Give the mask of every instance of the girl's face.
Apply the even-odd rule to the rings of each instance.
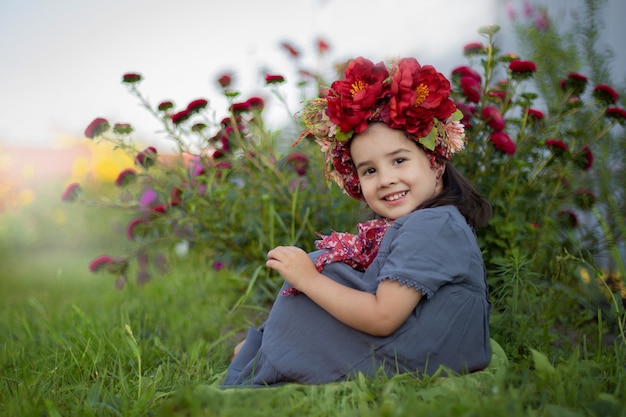
[[[407,137],[403,131],[390,128],[385,123],[376,123],[371,125],[363,132],[354,136],[350,145],[350,153],[356,169],[364,198],[369,207],[380,216],[394,220],[413,211],[422,203],[436,195],[440,192],[442,186],[437,178],[437,173],[431,167],[430,160],[426,153],[414,142]]]

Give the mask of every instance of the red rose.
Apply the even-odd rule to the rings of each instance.
[[[326,113],[332,122],[339,126],[342,132],[348,132],[352,130],[359,134],[367,128],[367,119],[371,114],[377,99],[383,95],[383,82],[389,75],[384,63],[375,64],[371,61],[362,57],[359,57],[349,62],[345,72],[345,80],[340,80],[333,82],[326,97],[328,105]]]
[[[516,146],[507,133],[503,131],[494,132],[490,135],[490,139],[493,145],[499,150],[504,153],[508,155],[513,155],[516,150]]]
[[[487,106],[483,108],[482,115],[488,125],[495,131],[500,131],[504,129],[505,125],[505,121],[500,111],[496,107],[492,106]]]
[[[397,70],[393,75],[390,89],[391,97],[389,104],[389,126],[393,128],[400,128],[419,138],[428,135],[434,124],[433,118],[443,120],[449,117],[456,109],[453,102],[449,97],[450,91],[450,82],[431,65],[421,66],[415,58],[406,58],[399,61]]]
[[[470,102],[477,103],[480,101],[481,93],[481,85],[479,81],[472,77],[468,76],[465,76],[460,79],[460,83],[463,94],[465,95]]]

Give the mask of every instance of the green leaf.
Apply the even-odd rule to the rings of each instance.
[[[435,126],[434,128],[432,128],[428,135],[419,139],[419,143],[420,143],[429,150],[433,151],[435,149],[437,128],[436,130]]]
[[[532,355],[535,368],[537,372],[540,376],[545,377],[554,374],[555,369],[550,362],[546,355],[534,349],[530,349]]]

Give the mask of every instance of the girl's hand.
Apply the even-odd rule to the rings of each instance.
[[[279,246],[268,252],[266,266],[277,271],[290,285],[300,291],[302,291],[301,285],[307,280],[319,274],[313,263],[306,252],[298,247],[290,246]]]

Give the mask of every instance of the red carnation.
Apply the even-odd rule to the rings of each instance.
[[[608,105],[615,104],[619,98],[619,94],[611,87],[605,84],[597,84],[594,88],[592,95],[597,99],[602,101]]]
[[[617,120],[620,124],[623,124],[626,120],[626,110],[616,107],[608,107],[605,112],[605,116],[609,118]]]
[[[267,74],[265,77],[265,81],[267,85],[274,84],[279,84],[284,82],[285,78],[281,75],[277,75]]]
[[[71,202],[75,201],[78,197],[80,192],[80,187],[79,183],[75,182],[67,186],[61,197],[62,201],[67,202]]]
[[[84,135],[88,138],[92,139],[102,134],[107,131],[110,127],[109,123],[106,119],[102,118],[96,118],[89,124],[85,130]]]
[[[467,98],[470,102],[477,103],[480,101],[481,93],[481,85],[479,81],[472,77],[465,76],[460,79],[460,83],[463,93]]]
[[[227,88],[231,85],[232,81],[232,75],[229,73],[225,73],[218,77],[217,81],[219,85],[223,88]]]
[[[473,42],[466,44],[463,49],[463,53],[467,56],[480,54],[484,52],[485,48],[483,44],[479,42]]]
[[[517,59],[509,62],[509,69],[513,78],[519,79],[523,79],[531,77],[536,71],[536,64],[531,61],[526,61]]]
[[[133,169],[129,168],[124,170],[120,172],[115,182],[115,185],[120,187],[129,185],[130,184],[136,179],[136,171]]]
[[[354,130],[357,134],[367,129],[367,119],[371,114],[377,99],[383,95],[383,82],[389,75],[384,63],[375,64],[371,61],[362,57],[358,57],[348,63],[345,72],[345,80],[338,80],[333,82],[326,98],[328,105],[326,113],[332,122],[339,126],[342,132],[348,132]]]
[[[123,83],[132,84],[136,83],[142,80],[142,76],[140,74],[134,73],[127,73],[123,75],[122,80]]]
[[[500,131],[504,129],[505,125],[505,121],[500,111],[496,107],[492,106],[487,106],[483,108],[482,115],[486,122],[494,131]]]
[[[490,134],[490,139],[493,145],[499,150],[504,153],[508,155],[513,155],[516,150],[516,146],[507,133],[503,131],[497,131],[499,132],[494,132]]]
[[[473,78],[480,83],[481,81],[481,77],[479,73],[470,67],[468,66],[460,66],[452,70],[452,74],[453,78],[459,77],[460,78],[465,77],[469,77]]]
[[[187,106],[187,111],[191,114],[197,113],[203,109],[208,105],[208,101],[205,99],[198,99],[191,101]]]
[[[390,88],[391,98],[389,104],[389,126],[393,128],[400,128],[413,135],[420,138],[428,135],[434,124],[433,118],[443,120],[449,117],[456,109],[453,102],[449,97],[450,91],[450,82],[431,65],[421,66],[415,58],[404,58],[399,61],[397,70],[393,74]]]

